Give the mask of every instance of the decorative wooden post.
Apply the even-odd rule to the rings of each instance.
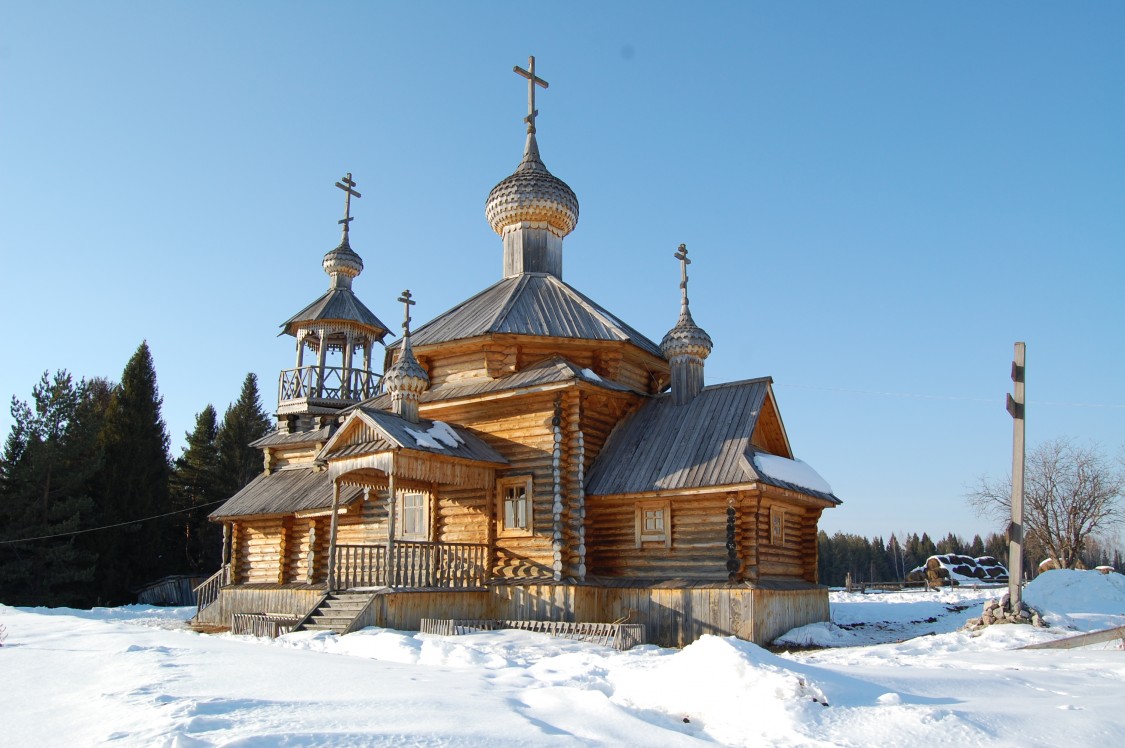
[[[395,587],[395,575],[397,571],[395,560],[394,545],[396,530],[396,483],[392,462],[392,469],[388,477],[388,539],[386,549],[387,555],[386,566],[387,586]]]
[[[223,568],[228,568],[231,558],[231,522],[223,522],[223,536],[221,554],[221,564]],[[229,583],[230,579],[229,568],[227,572],[224,576],[224,583]]]
[[[1021,603],[1023,520],[1025,449],[1025,386],[1026,344],[1022,342],[1015,343],[1011,377],[1014,383],[1014,394],[1007,395],[1007,409],[1013,420],[1013,455],[1011,509],[1011,522],[1008,529],[1009,545],[1009,612],[1018,614]]]
[[[329,593],[333,592],[335,588],[335,574],[336,544],[338,521],[338,515],[340,488],[337,480],[333,480],[333,495],[330,528],[329,538],[327,580],[326,588]]]

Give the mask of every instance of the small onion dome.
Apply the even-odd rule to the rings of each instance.
[[[486,217],[494,231],[503,236],[505,227],[524,222],[545,223],[560,237],[565,236],[573,230],[578,220],[579,207],[576,195],[567,184],[550,173],[541,160],[534,133],[529,133],[523,159],[513,174],[503,180],[492,189],[486,201]]]
[[[397,393],[411,394],[417,397],[428,389],[430,381],[425,369],[418,363],[409,344],[409,338],[404,338],[405,343],[397,360],[385,372],[383,378],[384,390],[393,395]]]
[[[707,332],[695,324],[688,307],[684,304],[677,322],[663,338],[660,347],[665,358],[670,361],[674,358],[682,356],[694,356],[701,360],[706,359],[713,347],[712,339]]]
[[[363,270],[363,262],[360,256],[352,250],[345,235],[339,246],[325,254],[322,263],[324,271],[330,276],[341,275],[351,278],[358,276]]]

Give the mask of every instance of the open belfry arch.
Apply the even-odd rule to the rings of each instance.
[[[688,297],[688,249],[682,243],[674,254],[680,270],[680,314],[659,345],[563,280],[563,241],[577,226],[580,205],[574,191],[545,167],[537,141],[535,89],[548,87],[531,57],[527,68],[513,68],[529,85],[522,160],[487,196],[484,215],[502,243],[499,281],[418,326],[411,325],[412,294],[404,290],[402,336],[385,348],[382,376],[373,371],[374,347],[389,331],[351,290],[364,263],[350,245],[351,199],[361,197],[350,173],[336,184],[346,195],[341,243],[323,257],[330,290],[282,325],[297,341],[296,367],[281,372],[277,430],[254,444],[264,451],[264,472],[211,515],[225,527],[223,567],[202,589],[198,622],[222,625],[235,613],[272,612],[303,617],[302,626],[348,630],[367,624],[417,629],[421,618],[542,618],[553,621],[642,623],[651,642],[682,645],[704,633],[725,633],[763,642],[794,626],[828,618],[827,591],[817,583],[816,532],[821,511],[840,503],[823,479],[794,456],[768,376],[708,386],[703,373],[714,341],[693,319]]]

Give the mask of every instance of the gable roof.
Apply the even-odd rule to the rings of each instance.
[[[369,407],[357,407],[320,452],[318,459],[323,459],[403,449],[479,462],[507,465],[508,460],[478,437],[463,427],[422,419],[417,423],[413,423],[393,413]],[[356,420],[371,428],[364,429],[359,439],[349,439],[357,431]],[[455,439],[442,438],[447,429],[455,434]]]
[[[281,325],[284,334],[296,334],[296,326],[302,323],[331,320],[350,322],[381,331],[377,337],[381,340],[388,332],[388,328],[347,287],[332,288]]]
[[[762,378],[706,387],[687,404],[675,406],[669,394],[653,397],[616,427],[591,469],[586,486],[587,495],[615,495],[762,482],[838,503],[836,496],[775,479],[755,469],[751,439],[766,397],[771,397],[771,378]]]
[[[330,508],[332,501],[332,482],[328,471],[315,469],[311,466],[292,469],[284,469],[268,474],[261,474],[209,515],[213,519],[252,515],[288,514],[301,511]],[[347,505],[359,499],[364,490],[353,486],[341,485],[340,505]]]
[[[544,273],[524,273],[500,281],[411,332],[412,344],[416,349],[428,345],[501,333],[588,340],[626,341],[659,358],[664,358],[655,343],[555,276]],[[393,348],[401,343],[397,341],[388,347]]]
[[[260,448],[285,445],[292,446],[318,443],[327,441],[334,430],[334,423],[314,430],[285,433],[274,431],[261,438],[250,443],[249,446]]]

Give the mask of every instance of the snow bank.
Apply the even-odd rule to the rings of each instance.
[[[614,688],[614,699],[635,707],[660,710],[700,725],[709,736],[721,742],[769,743],[788,742],[799,732],[798,725],[806,719],[808,710],[820,710],[828,703],[822,689],[792,669],[794,664],[746,641],[707,635],[679,652],[611,672],[609,679]]]
[[[826,480],[822,477],[810,466],[800,460],[792,460],[782,457],[759,452],[754,454],[754,464],[764,475],[811,490],[827,494],[833,493],[831,487]]]
[[[1097,571],[1069,570],[1060,569],[1042,573],[1023,590],[1023,600],[1029,605],[1039,610],[1050,625],[1081,631],[1091,631],[1125,625],[1125,574],[1103,574]]]

